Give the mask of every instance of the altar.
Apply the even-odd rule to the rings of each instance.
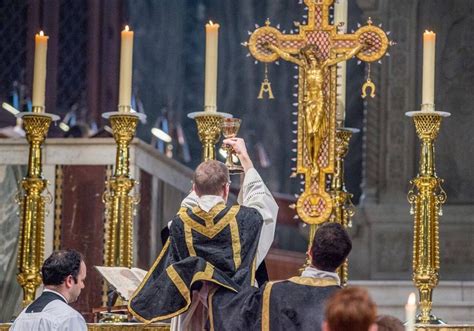
[[[43,167],[45,176],[48,180],[47,193],[51,200],[46,205],[44,251],[46,257],[54,250],[68,248],[76,249],[84,254],[89,269],[87,285],[74,307],[91,320],[91,309],[102,306],[102,280],[99,274],[93,269],[93,265],[104,265],[105,224],[103,196],[105,189],[105,181],[111,176],[116,154],[116,145],[112,138],[101,138],[85,139],[48,139],[44,147]],[[134,237],[141,239],[133,241],[133,255],[136,266],[146,269],[151,265],[162,247],[160,232],[179,207],[180,202],[191,188],[191,170],[175,161],[166,157],[150,146],[136,138],[130,145],[130,168],[133,175],[139,182],[136,193],[140,196],[140,203],[136,211],[136,219],[134,225]],[[3,211],[0,216],[0,225],[9,231],[1,236],[5,236],[18,231],[18,208],[14,201],[19,188],[18,183],[25,174],[28,157],[28,146],[24,140],[0,139],[0,169],[2,174],[0,199],[3,206]],[[11,285],[3,287],[3,304],[9,307],[1,310],[7,320],[19,309],[21,290],[15,279],[16,272],[15,263],[17,236],[11,236],[3,242],[2,258],[10,262],[11,267],[0,281],[7,282]]]

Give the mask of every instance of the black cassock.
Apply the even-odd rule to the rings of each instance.
[[[213,316],[227,313],[221,307],[223,302],[231,301],[235,294],[246,288],[251,287],[255,281],[256,252],[263,221],[261,215],[256,209],[237,205],[228,208],[222,203],[216,205],[207,213],[197,207],[190,209],[182,208],[173,220],[170,229],[170,236],[154,264],[129,302],[129,310],[138,319],[145,322],[151,322],[165,320],[186,312],[191,303],[192,291],[197,290],[202,286],[202,280],[218,285],[211,291],[208,298],[209,314],[210,318],[209,327],[214,329]]]

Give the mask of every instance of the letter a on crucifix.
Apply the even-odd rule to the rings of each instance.
[[[303,0],[308,9],[308,24],[300,25],[298,34],[285,34],[270,25],[268,19],[266,25],[255,30],[251,35],[247,44],[253,57],[262,62],[268,63],[282,59],[296,64],[299,70],[298,87],[297,155],[296,173],[305,176],[304,190],[297,200],[296,209],[299,217],[308,224],[320,224],[328,220],[333,210],[333,204],[327,183],[329,178],[334,174],[336,158],[335,147],[336,121],[336,97],[337,63],[348,60],[355,56],[360,60],[366,62],[373,62],[384,56],[390,43],[386,34],[381,28],[372,25],[370,19],[367,25],[361,27],[353,34],[338,34],[338,27],[329,23],[329,13],[334,0]]]

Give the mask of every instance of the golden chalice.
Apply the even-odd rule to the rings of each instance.
[[[222,125],[222,133],[225,139],[232,138],[236,137],[241,125],[241,120],[236,118],[224,118]],[[234,164],[233,159],[234,152],[232,146],[224,144],[223,148],[225,149],[227,153],[225,165],[228,167],[230,174],[238,174],[243,172],[244,170],[242,166]]]

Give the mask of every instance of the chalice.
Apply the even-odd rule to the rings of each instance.
[[[224,118],[222,125],[222,133],[225,138],[235,138],[240,128],[241,123],[241,119],[233,118]],[[230,174],[238,174],[243,172],[244,170],[242,166],[234,164],[233,159],[234,152],[232,146],[225,144],[223,146],[227,153],[225,165],[227,166]]]

